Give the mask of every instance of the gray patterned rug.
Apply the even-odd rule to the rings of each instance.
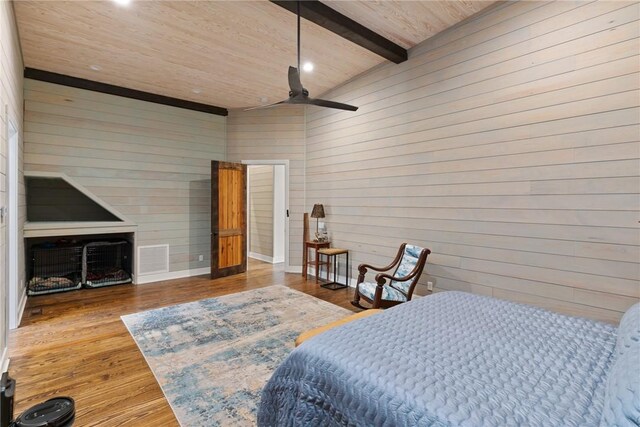
[[[349,315],[348,310],[283,286],[277,285],[255,290],[123,316],[122,319],[142,352],[169,402],[181,426],[254,426],[261,390],[274,370],[292,350],[294,339],[302,332]]]

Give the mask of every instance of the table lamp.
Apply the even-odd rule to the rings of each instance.
[[[317,240],[319,241],[319,219],[321,218],[325,218],[325,214],[323,205],[321,204],[314,204],[313,209],[311,214],[311,218],[315,218],[317,222],[316,225],[316,233],[315,235]]]

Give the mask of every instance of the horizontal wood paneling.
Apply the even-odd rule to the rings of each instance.
[[[359,106],[357,113],[315,108],[307,110],[306,198],[324,203],[333,244],[351,249],[354,266],[362,262],[385,264],[403,240],[432,248],[422,285],[431,279],[439,290],[462,290],[535,304],[555,310],[616,322],[624,310],[640,299],[640,119],[639,6],[638,2],[519,2],[499,4],[413,48],[406,63],[379,67],[322,96]]]
[[[274,167],[270,165],[255,165],[248,167],[249,193],[249,232],[250,252],[267,257],[273,258],[274,208]]]
[[[289,227],[289,266],[302,266],[302,246],[303,214],[305,210],[305,108],[297,106],[248,111],[230,110],[227,120],[228,130],[227,139],[228,161],[257,160],[289,160],[289,208],[290,212]]]
[[[137,245],[170,244],[170,270],[175,271],[207,267],[210,260],[210,160],[224,160],[226,153],[226,119],[222,117],[37,81],[25,79],[25,169],[33,171],[50,171],[66,173],[139,225]],[[199,255],[203,255],[204,261],[199,261]]]
[[[23,80],[22,75],[23,63],[20,48],[19,39],[14,17],[13,6],[11,2],[0,2],[0,207],[7,207],[8,203],[8,140],[8,121],[10,120],[18,130],[19,140],[18,155],[19,159],[18,172],[21,176],[23,151],[22,143],[23,125],[22,92]],[[25,275],[24,270],[24,251],[21,239],[19,239],[18,248],[8,248],[7,216],[0,223],[0,304],[2,308],[2,315],[0,319],[0,363],[4,361],[2,357],[7,346],[5,332],[9,326],[6,322],[5,310],[9,296],[7,292],[7,262],[8,250],[18,251],[18,283],[8,285],[16,288],[20,299],[24,292]],[[25,215],[25,201],[24,180],[17,176],[9,179],[18,179],[18,236],[22,233]]]

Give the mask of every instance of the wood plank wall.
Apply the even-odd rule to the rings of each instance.
[[[256,165],[248,167],[249,193],[249,230],[250,254],[260,255],[267,258],[273,258],[274,203],[274,166],[268,165]]]
[[[501,3],[411,49],[409,62],[382,65],[321,97],[360,106],[356,113],[314,108],[307,112],[306,199],[324,203],[329,227],[335,245],[352,249],[354,262],[386,263],[403,240],[432,248],[423,284],[431,277],[438,290],[461,290],[535,304],[555,310],[615,322],[640,296],[640,195],[639,3],[594,1],[524,2]]]
[[[6,174],[8,147],[7,135],[9,118],[18,129],[20,145],[19,150],[19,173],[22,169],[22,159],[23,95],[22,91],[23,83],[22,73],[23,65],[17,30],[15,23],[12,3],[3,1],[0,5],[0,206],[7,206],[7,183]],[[19,204],[18,215],[19,235],[21,235],[26,212],[25,203],[24,180],[19,179]],[[19,272],[18,295],[24,295],[24,250],[20,247],[18,251]],[[4,310],[6,298],[5,274],[7,270],[7,265],[0,265],[0,304]],[[6,220],[0,226],[0,251],[6,252]],[[0,316],[0,331],[4,329],[4,316]],[[6,343],[0,342],[0,357]],[[5,106],[8,106],[8,118],[5,112]],[[0,259],[5,260],[5,256]]]
[[[281,160],[285,159],[290,161],[289,176],[289,207],[290,211],[289,230],[289,266],[302,266],[302,231],[305,202],[305,114],[304,107],[295,106],[251,111],[231,110],[227,119],[227,153],[229,161],[256,160]]]
[[[225,160],[226,138],[226,118],[218,116],[32,80],[25,78],[25,170],[62,172],[72,177],[138,224],[138,245],[170,244],[170,272],[208,267],[210,263],[210,160]],[[198,255],[203,255],[204,261],[198,261]]]

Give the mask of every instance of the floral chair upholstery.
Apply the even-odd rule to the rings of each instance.
[[[359,273],[354,299],[351,304],[362,309],[375,308],[387,308],[411,300],[413,292],[426,263],[427,256],[432,252],[428,249],[403,243],[392,263],[385,267],[376,267],[366,264],[362,264],[358,267]],[[364,281],[368,269],[380,272],[375,277],[375,283]],[[360,298],[369,303],[372,307],[366,307],[360,304]],[[395,267],[393,275],[385,274],[389,271]]]

